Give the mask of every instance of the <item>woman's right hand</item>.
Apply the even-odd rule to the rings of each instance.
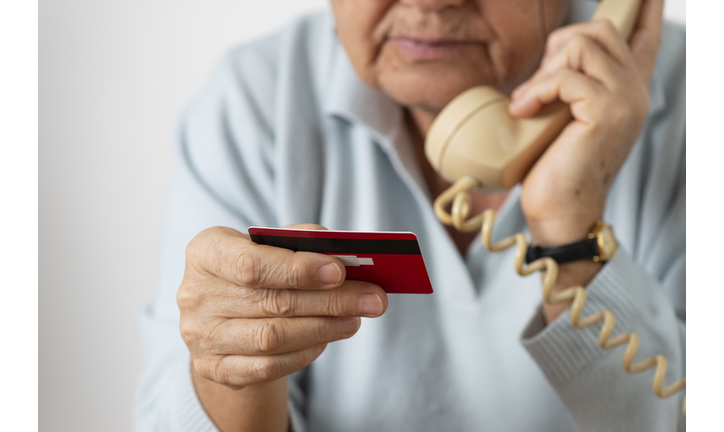
[[[201,232],[187,246],[184,278],[177,295],[177,302],[181,312],[180,331],[191,354],[193,368],[201,377],[234,389],[277,380],[308,365],[322,353],[327,343],[351,337],[360,327],[360,317],[376,317],[383,314],[388,304],[386,293],[379,286],[366,282],[345,280],[345,267],[337,258],[320,254],[294,251],[253,243],[248,236],[230,228],[214,227]],[[327,229],[317,225],[299,225],[294,228]]]

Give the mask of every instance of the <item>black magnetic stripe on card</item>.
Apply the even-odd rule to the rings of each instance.
[[[251,234],[252,241],[261,244],[289,249],[295,251],[302,251],[322,253],[345,254],[388,254],[421,255],[418,242],[414,240],[391,240],[369,239],[345,239],[323,238],[293,237],[271,236],[267,235]]]

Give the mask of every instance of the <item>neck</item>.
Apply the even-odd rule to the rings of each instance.
[[[435,112],[419,108],[411,108],[407,111],[409,114],[409,118],[412,124],[408,123],[408,127],[412,127],[416,130],[416,134],[421,137],[423,142],[430,128],[432,123],[439,112]]]

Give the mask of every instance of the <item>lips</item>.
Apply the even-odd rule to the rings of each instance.
[[[406,37],[391,37],[389,40],[396,48],[407,56],[415,59],[426,60],[439,59],[449,56],[474,43],[466,41],[437,39],[435,40],[428,40]]]

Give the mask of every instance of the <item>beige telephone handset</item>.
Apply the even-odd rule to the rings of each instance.
[[[581,318],[586,292],[580,285],[555,293],[551,292],[558,275],[557,262],[547,257],[539,259],[526,266],[524,262],[528,245],[524,235],[519,233],[495,243],[490,242],[495,215],[492,209],[470,218],[470,190],[481,187],[490,190],[509,189],[521,182],[537,159],[572,119],[568,106],[560,102],[547,105],[534,117],[521,119],[511,118],[508,114],[509,98],[492,87],[479,86],[468,90],[458,96],[443,109],[433,123],[426,138],[425,151],[428,160],[441,176],[453,185],[436,199],[434,206],[437,217],[444,223],[464,232],[481,231],[481,237],[486,249],[498,252],[516,245],[515,270],[524,276],[537,271],[546,271],[543,283],[543,298],[545,302],[553,304],[572,300],[570,318],[572,325],[583,329],[603,320],[598,342],[601,348],[608,349],[627,343],[622,365],[630,373],[637,373],[655,367],[653,391],[658,397],[666,398],[686,388],[685,378],[664,388],[664,380],[667,368],[667,358],[659,355],[633,363],[639,344],[638,336],[634,333],[625,333],[611,337],[616,317],[609,311],[603,311]],[[592,19],[608,19],[627,39],[631,35],[641,4],[641,0],[602,0]],[[682,412],[686,412],[685,400]]]

